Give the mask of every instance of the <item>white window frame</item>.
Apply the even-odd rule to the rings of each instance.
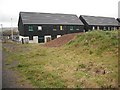
[[[38,30],[42,31],[40,30],[42,30],[42,26],[38,26]]]

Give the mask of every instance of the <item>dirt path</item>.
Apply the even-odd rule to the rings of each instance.
[[[72,40],[74,40],[76,35],[82,34],[84,33],[71,33],[73,34],[69,34],[63,35],[63,36],[50,41],[51,42],[47,42],[44,46],[51,47],[59,47],[66,44],[67,43]]]
[[[6,64],[5,62],[6,60],[6,56],[7,56],[5,52],[3,50],[3,54],[2,57],[3,55],[2,64],[3,64],[2,67],[3,67],[2,70],[2,88],[33,88],[33,87],[29,82],[28,80],[27,82],[19,72],[12,69],[12,67],[15,67],[18,63],[19,62],[15,61],[14,62],[10,64]]]

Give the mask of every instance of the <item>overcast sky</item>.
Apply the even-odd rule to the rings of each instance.
[[[113,17],[117,18],[118,16],[118,3],[120,0],[0,0],[0,24],[3,24],[3,27],[10,27],[11,25],[11,17],[12,19],[12,26],[17,26],[19,13],[20,11],[35,12],[54,13],[59,13],[72,14],[76,14],[78,16],[83,15],[102,16],[109,17]]]

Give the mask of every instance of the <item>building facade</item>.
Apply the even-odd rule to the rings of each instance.
[[[117,18],[118,24],[120,26],[120,18]],[[120,27],[119,28],[120,31]]]
[[[45,43],[49,41],[59,37],[65,34],[74,33],[83,32],[84,28],[84,26],[80,19],[75,15],[69,14],[58,14],[44,13],[28,12],[20,12],[19,15],[18,25],[19,35],[20,35],[19,37],[19,41],[23,42],[34,43]]]
[[[92,16],[81,15],[80,15],[79,19],[83,22],[85,31],[94,30],[115,30],[119,28],[119,26],[117,20],[115,18],[107,17]]]

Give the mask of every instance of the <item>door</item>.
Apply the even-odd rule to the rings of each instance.
[[[52,39],[50,37],[46,37],[46,42],[48,42]]]
[[[44,43],[44,36],[38,36],[38,43]]]

